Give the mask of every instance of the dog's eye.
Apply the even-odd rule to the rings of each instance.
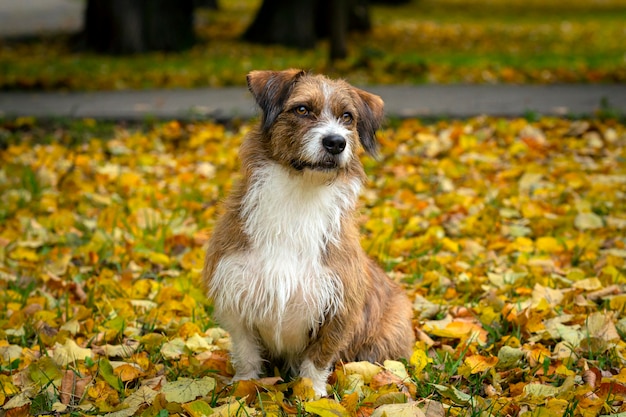
[[[353,119],[352,113],[346,112],[344,113],[343,113],[341,117],[341,121],[346,124],[348,124],[352,123]]]
[[[309,114],[309,110],[306,106],[302,105],[301,105],[294,108],[294,113],[299,116],[306,116]]]

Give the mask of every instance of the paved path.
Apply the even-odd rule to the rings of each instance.
[[[76,32],[82,27],[83,13],[86,2],[81,0],[0,0],[0,36],[21,36],[38,34],[44,32]]]
[[[467,117],[484,114],[499,116],[521,116],[531,113],[546,115],[568,115],[577,116],[592,115],[600,110],[609,110],[622,116],[626,115],[626,85],[565,85],[543,86],[489,85],[425,85],[421,86],[373,86],[365,89],[380,95],[385,100],[387,116],[392,117]],[[244,87],[181,90],[155,90],[64,93],[60,92],[27,92],[23,93],[13,92],[0,93],[0,116],[34,116],[42,118],[88,118],[122,120],[141,120],[149,118],[174,119],[210,118],[220,121],[235,118],[248,118],[258,113],[252,98]]]

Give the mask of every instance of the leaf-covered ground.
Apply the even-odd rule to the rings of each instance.
[[[380,133],[384,158],[379,162],[363,158],[370,180],[362,199],[363,246],[402,284],[413,300],[418,341],[412,356],[404,362],[338,364],[331,377],[329,398],[313,401],[310,383],[269,378],[232,387],[225,384],[232,373],[227,354],[229,336],[211,320],[211,309],[198,284],[204,246],[216,218],[216,205],[235,181],[237,147],[250,125],[183,124],[172,122],[150,126],[105,125],[91,121],[43,125],[25,117],[0,124],[0,403],[3,415],[200,416],[204,415],[437,416],[449,415],[572,416],[620,415],[626,411],[626,126],[610,120],[569,120],[548,118],[537,121],[482,118],[424,124],[416,119],[397,122]]]
[[[259,6],[261,0],[231,0],[220,2],[220,11],[198,11],[197,16],[198,45],[188,51],[168,54],[158,53],[128,56],[102,56],[78,50],[70,39],[61,36],[25,41],[0,40],[0,90],[93,90],[159,88],[183,88],[209,86],[243,85],[242,75],[253,69],[267,68],[278,69],[297,67],[349,78],[353,82],[366,84],[425,83],[568,83],[626,82],[626,61],[624,56],[626,0],[500,0],[417,0],[400,7],[374,5],[371,11],[373,29],[371,33],[351,35],[349,39],[349,58],[329,67],[327,42],[321,41],[314,50],[304,51],[275,46],[253,45],[239,40]]]

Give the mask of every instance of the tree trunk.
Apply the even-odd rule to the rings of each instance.
[[[193,0],[88,0],[85,15],[85,22],[84,31],[86,46],[99,52],[119,54],[139,53],[151,51],[177,51],[185,49],[193,45],[194,41],[193,14]]]
[[[330,61],[332,62],[338,59],[343,59],[347,57],[347,42],[348,20],[348,0],[332,0],[330,6]]]
[[[317,40],[331,35],[339,53],[342,48],[347,51],[345,35],[340,35],[350,30],[366,31],[370,29],[369,11],[366,0],[263,0],[261,5],[253,21],[247,29],[243,36],[244,39],[251,42],[267,44],[278,44],[305,49],[314,47]],[[339,16],[335,15],[339,11]],[[337,57],[341,56],[340,52]]]
[[[303,0],[299,1],[287,0],[264,0],[252,23],[243,35],[244,39],[251,42],[267,44],[280,44],[304,49],[311,48],[315,45],[316,38],[314,21],[317,0]]]

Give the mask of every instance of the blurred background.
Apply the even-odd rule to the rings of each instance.
[[[626,0],[226,0],[1,0],[0,5],[0,90],[68,90],[73,91],[195,87],[244,85],[246,73],[252,69],[297,67],[347,78],[357,84],[489,83],[622,83],[626,81]]]

